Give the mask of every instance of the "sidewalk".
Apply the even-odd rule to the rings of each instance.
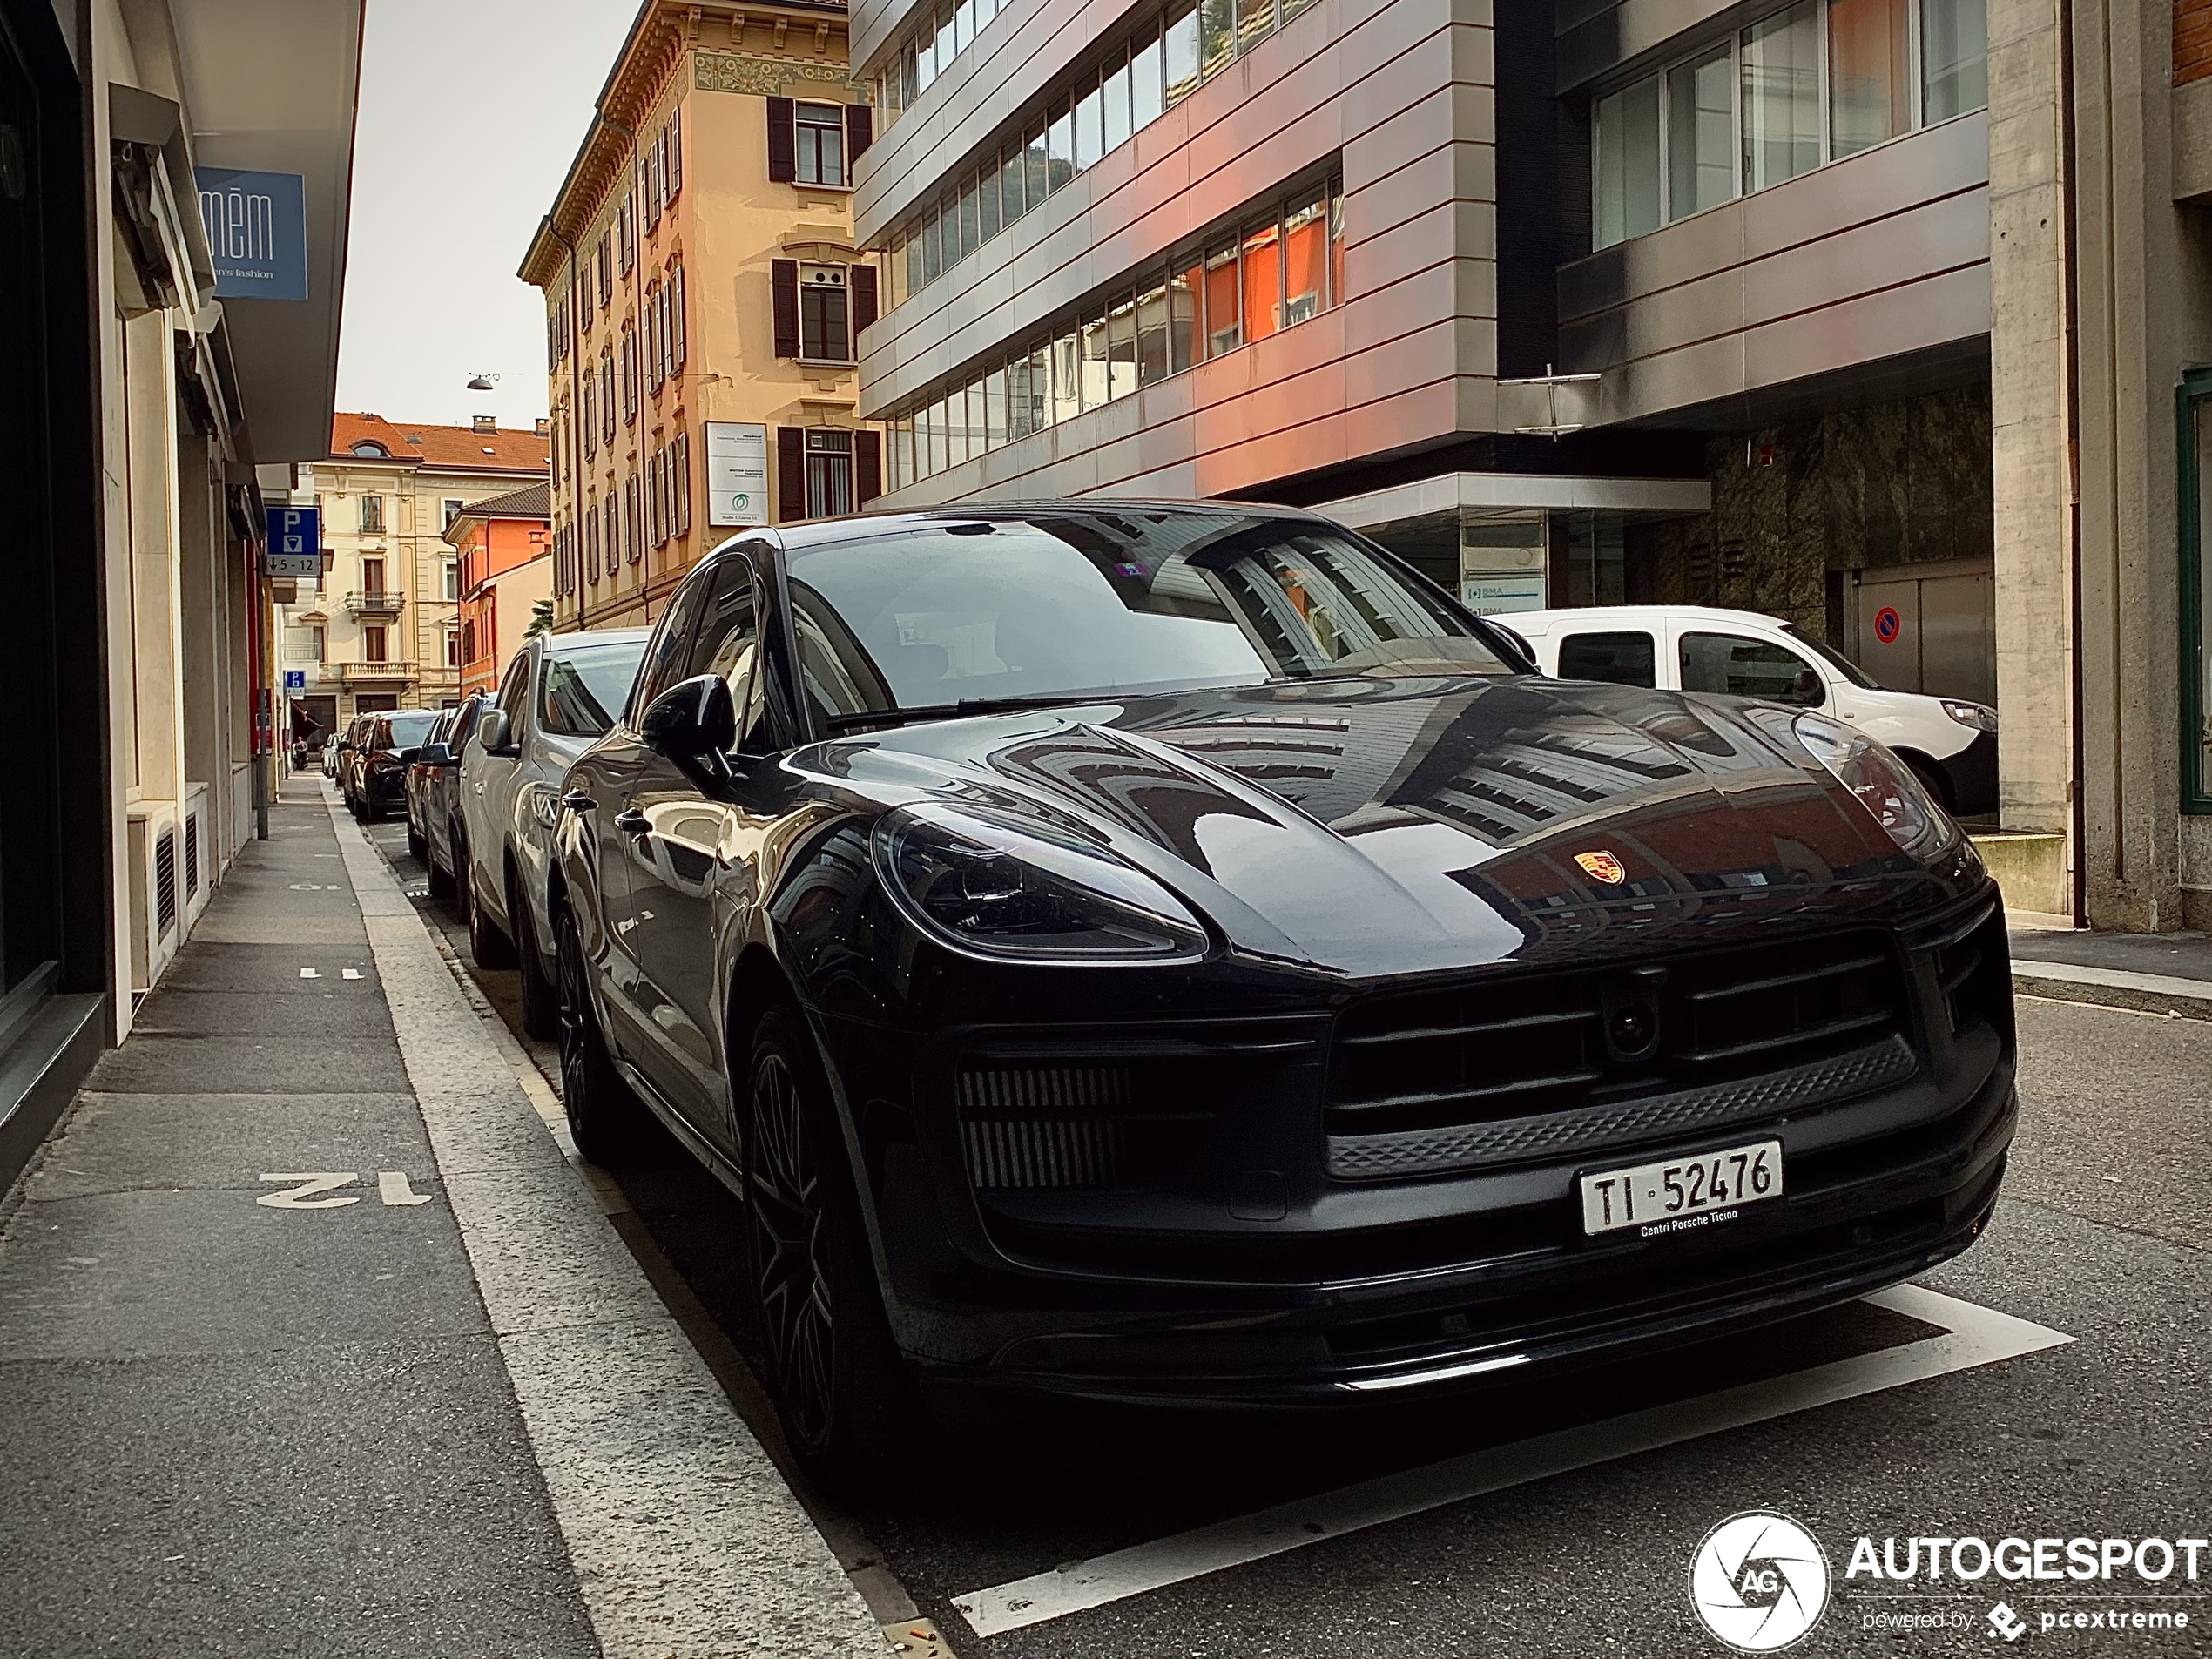
[[[121,1049],[106,1057],[0,1216],[0,1394],[8,1419],[0,1471],[0,1655],[95,1655],[633,1656],[869,1654],[887,1649],[853,1585],[617,1238],[374,849],[327,806],[319,779],[292,779],[272,817],[272,840],[249,846]]]
[[[2021,994],[2212,1020],[2212,938],[2202,934],[2129,934],[2030,928],[2014,928],[2010,936],[2016,990]]]

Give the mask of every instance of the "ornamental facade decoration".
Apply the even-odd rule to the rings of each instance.
[[[780,97],[786,86],[794,81],[823,83],[826,66],[819,58],[779,57],[772,58],[701,51],[693,54],[695,86],[699,90]],[[845,92],[846,102],[867,102],[867,93],[855,86]]]

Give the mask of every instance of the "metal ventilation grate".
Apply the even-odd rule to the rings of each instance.
[[[177,836],[172,826],[162,831],[156,843],[154,857],[157,937],[165,936],[175,927],[178,917],[177,859]]]
[[[185,893],[188,899],[197,895],[200,883],[200,840],[199,813],[194,812],[187,816],[185,826]]]

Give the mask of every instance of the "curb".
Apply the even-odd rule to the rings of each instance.
[[[2212,981],[2059,963],[2017,960],[2013,961],[2013,988],[2017,995],[2176,1017],[2212,1021]]]

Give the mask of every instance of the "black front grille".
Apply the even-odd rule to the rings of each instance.
[[[1933,962],[1944,1011],[1951,1032],[1957,1036],[1984,1022],[2008,1034],[2011,1028],[2009,945],[2003,917],[1993,902],[1979,908],[1934,944]]]
[[[1348,1010],[1339,1020],[1332,1048],[1324,1119],[1334,1157],[1339,1139],[1500,1123],[1691,1090],[1897,1047],[1907,1029],[1905,984],[1898,954],[1886,934],[1867,932],[1745,947],[1632,967],[1470,981],[1442,988],[1379,997]]]

